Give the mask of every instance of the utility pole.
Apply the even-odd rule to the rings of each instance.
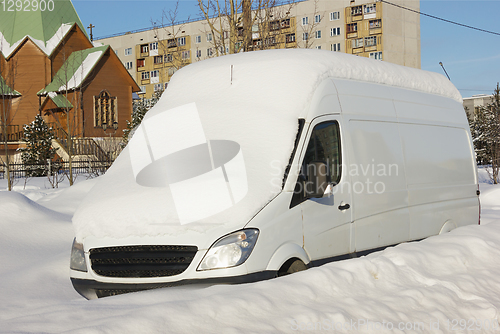
[[[93,33],[92,29],[96,26],[94,26],[91,24],[87,27],[90,31],[90,39],[92,43],[93,41]]]

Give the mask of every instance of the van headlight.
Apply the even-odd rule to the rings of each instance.
[[[197,269],[198,271],[206,270],[226,268],[237,266],[245,262],[251,253],[256,243],[259,232],[257,229],[247,229],[227,235],[221,238],[213,244],[201,262]]]
[[[76,237],[73,241],[72,249],[71,251],[70,268],[73,270],[81,271],[83,272],[87,272],[87,270],[84,252],[83,248],[83,244],[79,243],[76,242]]]

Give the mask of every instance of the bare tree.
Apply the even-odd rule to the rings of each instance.
[[[314,46],[314,42],[316,38],[321,38],[321,36],[316,35],[323,33],[317,29],[324,17],[325,13],[319,11],[319,0],[314,0],[314,9],[311,17],[308,16],[301,18],[307,22],[297,22],[297,25],[301,27],[302,35],[301,43],[298,43],[297,46],[301,48],[311,48]]]
[[[282,28],[280,19],[287,18],[293,5],[292,1],[273,0],[198,0],[198,4],[202,15],[207,23],[209,31],[213,36],[213,43],[216,57],[227,53],[231,54],[242,51],[249,51],[253,50],[271,48],[276,46],[276,31]],[[277,29],[273,29],[275,23],[279,23]]]

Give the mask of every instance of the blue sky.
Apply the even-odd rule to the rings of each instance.
[[[463,97],[469,97],[475,94],[491,94],[496,85],[500,80],[500,36],[477,31],[454,25],[423,16],[421,16],[421,59],[422,69],[444,74],[439,62],[442,62],[452,81],[460,91]],[[175,8],[176,1],[146,1],[124,0],[103,1],[89,0],[72,0],[83,24],[87,27],[91,22],[94,26],[94,37],[101,37],[117,33],[150,27],[153,21],[160,20],[162,15],[162,11]],[[485,1],[451,0],[441,1],[421,0],[421,12],[484,29],[500,33],[500,0],[493,0]],[[181,0],[178,20],[199,17],[199,10],[197,6],[197,1],[189,0]]]

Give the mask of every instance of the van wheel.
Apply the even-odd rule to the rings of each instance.
[[[302,271],[307,269],[307,267],[301,260],[297,259],[291,259],[286,262],[283,265],[279,270],[278,273],[278,277],[284,276],[297,272]]]

